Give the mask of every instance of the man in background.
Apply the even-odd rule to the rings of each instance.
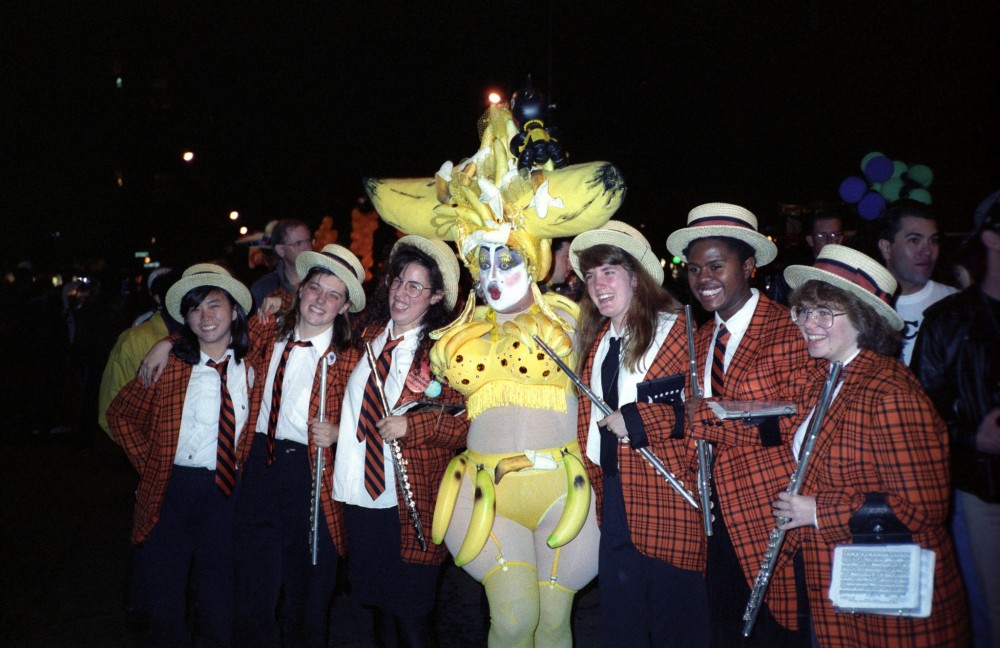
[[[899,284],[900,292],[894,308],[905,321],[900,358],[909,366],[915,341],[926,309],[939,300],[956,292],[955,288],[930,280],[939,255],[939,229],[937,219],[929,207],[922,203],[905,199],[896,202],[886,210],[881,219],[877,244],[887,268]]]

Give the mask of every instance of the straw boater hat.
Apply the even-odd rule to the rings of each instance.
[[[166,308],[171,317],[178,322],[185,322],[180,309],[183,298],[192,289],[204,286],[213,286],[225,290],[243,309],[245,313],[250,311],[252,304],[252,297],[248,289],[243,283],[236,279],[224,268],[218,265],[209,263],[200,263],[191,266],[184,271],[181,279],[174,284],[168,291],[166,297]]]
[[[442,275],[444,286],[444,304],[447,310],[452,310],[456,303],[460,272],[457,258],[448,245],[441,240],[431,239],[416,235],[407,235],[400,238],[393,246],[391,256],[393,256],[401,245],[410,245],[420,250],[432,258],[438,267]]]
[[[773,261],[777,255],[777,248],[769,239],[758,231],[757,220],[753,213],[737,205],[725,203],[707,203],[694,208],[688,214],[688,227],[675,231],[668,237],[666,245],[670,253],[687,261],[683,251],[696,239],[711,237],[726,237],[738,239],[750,245],[755,251],[756,266],[761,267]]]
[[[348,290],[348,298],[350,302],[349,312],[358,312],[364,309],[366,302],[365,294],[362,286],[362,282],[365,276],[365,271],[361,263],[351,251],[337,244],[327,244],[321,252],[309,251],[302,252],[296,259],[296,271],[299,276],[304,278],[311,268],[319,266],[329,271],[344,282]]]
[[[793,265],[784,270],[784,277],[792,288],[797,288],[809,280],[819,280],[840,288],[856,296],[871,307],[897,331],[904,329],[904,321],[892,307],[891,302],[897,287],[897,282],[885,267],[862,253],[842,245],[828,243],[821,251],[813,266]]]
[[[569,256],[570,262],[576,274],[582,279],[584,278],[580,268],[578,255],[585,250],[594,246],[603,244],[615,246],[622,249],[636,259],[645,270],[658,284],[662,284],[664,277],[663,269],[658,258],[652,251],[649,242],[637,229],[623,222],[612,220],[606,223],[603,227],[581,233],[574,238],[571,243]]]

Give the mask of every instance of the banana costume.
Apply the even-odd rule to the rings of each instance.
[[[603,161],[559,168],[520,168],[509,144],[519,131],[506,104],[493,105],[480,121],[481,146],[473,156],[456,165],[446,161],[432,179],[367,179],[365,189],[383,220],[406,233],[455,242],[461,258],[475,280],[480,283],[480,248],[515,250],[524,260],[532,304],[515,312],[477,305],[471,293],[459,318],[430,335],[437,342],[428,354],[433,372],[465,396],[470,425],[468,450],[453,460],[443,476],[432,524],[432,541],[447,544],[457,563],[484,584],[491,606],[490,645],[570,645],[569,614],[574,593],[596,576],[598,536],[593,498],[576,440],[576,393],[571,381],[532,339],[536,334],[570,365],[574,364],[573,333],[578,311],[577,304],[557,294],[542,295],[535,282],[546,275],[552,262],[550,240],[600,227],[611,218],[624,199],[625,185],[616,167]]]

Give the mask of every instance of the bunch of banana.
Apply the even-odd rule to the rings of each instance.
[[[470,340],[482,337],[493,328],[493,323],[481,321],[470,321],[451,328],[442,335],[431,349],[429,356],[431,367],[435,374],[443,376],[452,359],[456,357],[458,349],[464,344]]]
[[[479,464],[476,471],[474,501],[468,530],[459,551],[454,557],[455,565],[461,567],[473,560],[480,552],[488,539],[493,527],[496,511],[495,493],[492,475],[483,465]]]
[[[542,314],[524,313],[514,319],[503,324],[503,332],[507,335],[518,339],[529,348],[536,348],[533,336],[537,335],[557,353],[558,357],[563,358],[573,352],[573,345],[571,337],[555,322],[550,318]]]
[[[591,486],[584,466],[581,460],[567,449],[563,447],[562,456],[567,478],[567,490],[566,499],[561,517],[555,528],[547,540],[547,545],[551,548],[555,549],[568,543],[576,537],[582,528],[589,512],[591,496]]]
[[[449,527],[468,462],[464,455],[459,454],[452,459],[445,470],[438,493],[433,517],[432,530],[432,541],[440,546]]]

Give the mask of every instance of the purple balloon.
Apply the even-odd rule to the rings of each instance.
[[[865,176],[872,182],[885,182],[891,178],[894,170],[894,166],[892,160],[883,155],[871,158],[866,164],[864,170]]]
[[[886,202],[884,198],[878,193],[873,191],[868,191],[859,202],[857,207],[859,215],[866,220],[874,220],[880,215],[885,208]]]
[[[848,203],[857,203],[864,195],[868,188],[866,183],[862,178],[855,176],[850,176],[843,180],[839,189],[839,194],[842,200]]]

